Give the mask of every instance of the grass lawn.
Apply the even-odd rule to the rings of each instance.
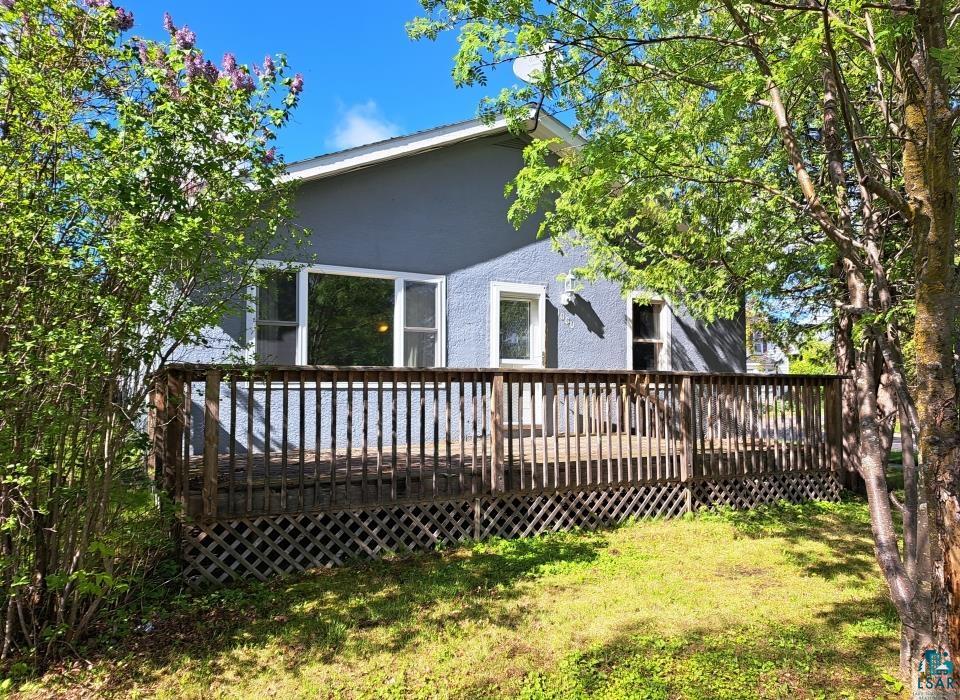
[[[105,638],[83,656],[20,686],[21,696],[245,697],[658,698],[876,698],[896,695],[897,626],[873,557],[865,505],[860,502],[773,507],[745,513],[726,512],[676,520],[635,523],[607,532],[559,534],[517,541],[492,541],[389,562],[361,563],[335,570],[181,597],[152,620],[154,630]]]

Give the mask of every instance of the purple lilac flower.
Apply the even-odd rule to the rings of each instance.
[[[271,56],[268,55],[264,58],[262,70],[264,75],[268,77],[272,77],[275,71],[275,65],[273,60]]]
[[[111,0],[86,0],[87,6],[93,8],[108,8],[113,6]]]
[[[176,31],[176,27],[173,22],[172,18],[169,12],[164,12],[163,17],[163,25],[166,31],[170,34],[174,34]]]
[[[231,53],[226,53],[223,57],[222,63],[222,67],[225,73],[233,73],[237,66],[236,57]]]
[[[275,161],[276,157],[276,147],[272,147],[266,151],[263,157],[263,163],[266,165],[271,165]]]
[[[187,77],[191,79],[201,76],[205,76],[204,70],[205,66],[205,61],[201,53],[197,52],[198,53],[193,53],[187,58],[185,66]]]
[[[251,92],[255,89],[253,77],[245,71],[241,70],[233,70],[231,77],[231,81],[232,87],[236,90],[242,90],[247,92]]]
[[[185,50],[193,48],[196,42],[196,34],[185,25],[175,32],[175,42],[180,49]]]
[[[207,59],[204,66],[204,74],[208,81],[212,83],[216,81],[219,77],[219,72],[217,68],[213,62]]]
[[[118,7],[115,11],[115,17],[114,22],[117,28],[121,31],[126,31],[130,29],[134,26],[134,17],[133,13],[123,8]]]
[[[148,47],[146,43],[142,40],[137,43],[138,56],[141,63],[145,65],[149,62],[149,58]]]
[[[290,92],[295,95],[299,94],[303,88],[303,77],[301,73],[297,73],[294,77],[291,83],[290,88]]]

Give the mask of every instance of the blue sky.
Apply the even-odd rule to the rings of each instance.
[[[136,23],[133,34],[163,40],[162,14],[169,10],[177,27],[186,24],[198,34],[198,46],[218,64],[224,52],[233,51],[241,63],[261,62],[266,53],[286,53],[292,71],[304,74],[305,90],[292,122],[281,131],[278,147],[288,162],[378,139],[475,117],[480,99],[515,81],[510,70],[500,70],[485,88],[456,89],[451,78],[452,57],[456,49],[456,37],[451,33],[434,42],[414,42],[406,37],[405,23],[422,12],[417,0],[370,0],[345,3],[322,0],[313,2],[232,0],[119,0],[115,3],[133,11]]]

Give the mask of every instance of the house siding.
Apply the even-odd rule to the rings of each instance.
[[[609,282],[587,283],[574,304],[566,308],[559,303],[563,283],[556,279],[581,263],[581,251],[555,252],[550,241],[536,239],[537,221],[527,221],[517,231],[507,220],[504,187],[522,166],[522,154],[513,140],[501,135],[478,139],[301,185],[296,198],[297,223],[312,232],[298,259],[321,264],[446,276],[447,367],[480,367],[489,365],[489,292],[491,280],[547,285],[546,358],[548,367],[618,369],[627,367],[628,306],[616,285]],[[744,371],[744,318],[707,325],[676,311],[671,318],[671,368],[675,370]],[[233,316],[208,334],[208,347],[185,348],[178,359],[186,361],[218,361],[228,359],[244,341],[244,319]]]

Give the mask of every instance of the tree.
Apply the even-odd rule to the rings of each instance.
[[[0,11],[0,285],[0,577],[4,597],[2,657],[32,651],[40,661],[76,641],[105,610],[126,600],[169,540],[144,472],[141,426],[149,372],[163,365],[183,343],[198,340],[202,329],[217,322],[254,277],[253,260],[297,241],[297,233],[288,227],[290,192],[272,142],[299,99],[302,77],[286,77],[283,57],[249,68],[227,53],[218,69],[197,47],[194,32],[165,15],[168,43],[123,38],[133,24],[132,13],[105,0],[1,0]],[[292,234],[277,241],[278,228]]]
[[[530,106],[568,115],[589,140],[583,148],[552,160],[545,142],[533,143],[525,151],[526,166],[513,183],[515,222],[543,208],[542,230],[560,244],[586,247],[591,257],[581,274],[606,277],[668,295],[705,319],[735,314],[743,293],[757,300],[804,299],[834,319],[838,369],[855,377],[844,397],[847,416],[857,420],[851,453],[866,484],[877,559],[902,625],[902,672],[916,669],[923,648],[933,644],[960,653],[960,544],[954,371],[956,170],[954,150],[957,82],[956,9],[940,0],[836,1],[725,0],[715,3],[668,0],[628,3],[615,0],[421,0],[427,15],[410,23],[411,36],[433,38],[446,29],[460,32],[453,77],[460,84],[482,82],[487,72],[520,56],[537,56],[540,64],[529,85],[507,90],[483,104],[485,114],[529,115]],[[894,421],[901,412],[908,437],[919,436],[921,469],[908,468],[901,551],[885,474]],[[902,356],[906,338],[915,351],[917,389],[910,394]]]

